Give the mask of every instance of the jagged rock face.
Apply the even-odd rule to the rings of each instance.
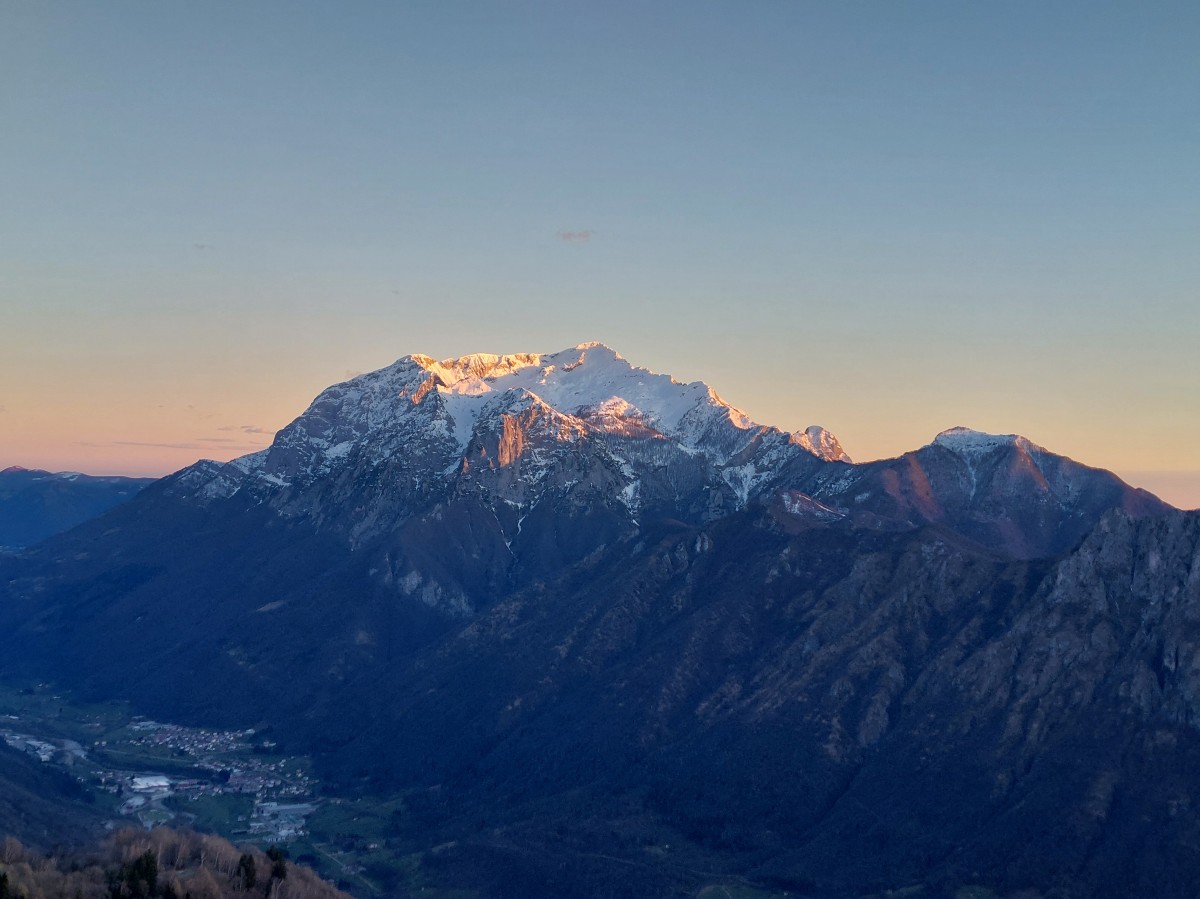
[[[1194,726],[1200,723],[1200,574],[1200,515],[1169,515],[1136,522],[1122,514],[1107,515],[1075,552],[1062,561],[1038,593],[1030,611],[1015,620],[1011,632],[985,655],[973,658],[962,669],[963,683],[970,684],[974,699],[996,709],[1006,708],[1008,734],[1041,734],[1052,716],[1072,713],[1073,709],[1056,703],[1087,704],[1100,690],[1115,690],[1113,697],[1148,720]]]

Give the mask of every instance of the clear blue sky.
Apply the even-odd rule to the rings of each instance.
[[[856,459],[898,454],[954,424],[1023,434],[1054,449],[1115,470],[1200,470],[1200,5],[1193,2],[566,3],[46,2],[0,6],[0,463],[162,472],[202,455],[231,455],[290,420],[323,385],[410,352],[549,351],[601,339],[640,365],[707,382],[758,420],[794,429],[816,422],[833,429]]]

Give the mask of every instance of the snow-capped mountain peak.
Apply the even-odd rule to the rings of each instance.
[[[556,353],[476,354],[440,360],[420,354],[406,356],[387,367],[329,387],[264,450],[211,470],[198,468],[179,482],[210,498],[230,495],[247,486],[265,494],[335,476],[340,480],[399,479],[424,497],[453,486],[452,479],[479,468],[478,452],[504,434],[504,452],[488,456],[488,466],[507,468],[509,463],[532,453],[539,461],[520,470],[526,472],[578,467],[565,457],[587,442],[599,463],[609,467],[618,481],[608,484],[627,498],[631,513],[639,506],[634,498],[677,489],[681,482],[696,490],[715,480],[722,487],[701,502],[713,509],[743,505],[767,487],[791,459],[848,460],[834,436],[816,426],[796,435],[756,423],[701,381],[686,383],[632,364],[603,343],[585,343]],[[547,477],[546,483],[571,484],[573,476]],[[468,453],[477,456],[464,466]]]
[[[500,355],[478,353],[438,362],[425,355],[413,355],[408,358],[438,377],[441,382],[440,388],[457,394],[474,395],[491,391],[490,382],[529,368],[539,366],[541,354],[516,354]]]
[[[978,431],[965,427],[959,426],[940,432],[931,445],[940,446],[962,457],[977,457],[1004,447],[1013,446],[1028,452],[1047,452],[1043,449],[1022,436],[1014,434],[1001,435]]]
[[[724,401],[712,388],[702,382],[683,383],[667,375],[632,365],[618,353],[602,343],[591,342],[552,354],[476,354],[438,361],[423,355],[408,356],[396,364],[414,364],[434,377],[434,384],[453,423],[453,433],[461,448],[466,446],[490,396],[515,389],[529,391],[563,414],[587,420],[594,431],[626,434],[651,431],[677,440],[690,449],[702,449],[703,435],[718,421],[741,432],[756,432],[764,429],[743,412]],[[813,439],[811,431],[794,442],[810,452],[825,457],[831,445],[828,438]],[[841,458],[840,446],[828,457]]]
[[[838,440],[833,434],[822,427],[815,425],[811,425],[801,434],[792,436],[792,440],[817,456],[827,460],[851,463],[852,459],[845,451]]]

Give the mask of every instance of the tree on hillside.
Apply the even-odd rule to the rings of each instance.
[[[27,849],[15,840],[0,841],[0,899],[169,899],[350,899],[302,864],[288,865],[286,851],[274,846],[267,854],[248,847],[239,848],[216,836],[160,827],[151,832],[133,828],[115,833],[87,855],[71,853],[46,856]]]
[[[158,895],[158,862],[154,851],[148,850],[132,861],[122,865],[110,885],[110,896],[114,899],[123,899],[128,896],[134,899],[149,899]]]
[[[247,852],[242,854],[238,862],[237,873],[242,879],[243,888],[248,890],[254,887],[257,881],[256,870],[256,863],[254,857],[251,853]]]
[[[287,876],[286,854],[279,846],[271,846],[266,853],[268,857],[272,862],[272,867],[270,877],[273,880],[285,880]]]

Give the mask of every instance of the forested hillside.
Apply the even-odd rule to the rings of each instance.
[[[0,851],[0,899],[50,899],[64,896],[82,899],[226,899],[347,899],[346,895],[316,876],[310,869],[290,862],[279,849],[239,848],[219,837],[159,827],[152,831],[129,829],[117,832],[91,849],[47,854],[28,848],[12,837],[6,838]]]

